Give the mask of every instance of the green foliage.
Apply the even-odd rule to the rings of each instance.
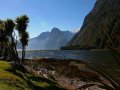
[[[16,21],[16,30],[18,30],[19,34],[21,34],[26,31],[29,21],[29,17],[28,19],[27,15],[23,15],[21,16],[16,18],[15,23]]]
[[[28,43],[29,33],[27,31],[25,32],[22,34],[21,34],[20,38],[21,36],[20,41],[21,41],[23,45],[28,45]]]
[[[0,22],[0,30],[4,30],[4,23],[1,19]]]
[[[5,29],[6,35],[11,36],[14,30],[15,26],[15,24],[13,20],[11,19],[6,19],[8,20],[4,21]]]
[[[22,59],[25,58],[25,48],[28,43],[29,34],[26,30],[29,22],[29,17],[28,19],[27,15],[24,15],[17,17],[15,21],[11,20],[13,19],[8,19],[4,21],[0,20],[0,30],[1,36],[0,34],[1,49],[2,47],[1,55],[6,58],[3,59],[7,59],[8,58],[15,61],[18,60],[19,60],[17,49],[16,46],[17,48],[17,44],[19,41],[20,39],[20,43],[21,41],[23,47],[22,51],[23,55],[22,53]],[[16,35],[15,31],[15,27],[17,30],[19,35]]]
[[[25,48],[28,43],[29,34],[28,33],[26,30],[29,22],[29,17],[28,19],[27,15],[21,15],[23,16],[17,17],[15,23],[16,21],[16,28],[19,33],[20,41],[22,44],[22,62],[24,62],[25,54]]]

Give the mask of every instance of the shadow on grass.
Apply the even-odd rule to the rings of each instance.
[[[59,85],[56,83],[47,79],[40,77],[39,77],[32,75],[26,71],[27,70],[22,67],[18,67],[20,68],[13,67],[12,69],[6,70],[21,78],[24,80],[25,80],[25,81],[29,87],[33,90],[66,90],[66,89],[58,87]],[[48,86],[44,87],[45,88],[35,85],[32,81],[38,82],[41,83],[48,83]],[[21,88],[20,86],[19,88]],[[28,75],[29,74],[31,75]]]
[[[56,83],[49,80],[45,78],[35,76],[31,76],[29,77],[30,79],[31,80],[39,82],[46,82],[52,84],[56,84]]]

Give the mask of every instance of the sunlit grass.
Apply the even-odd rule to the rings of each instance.
[[[20,71],[19,70],[15,70],[15,68],[12,68],[12,67],[9,62],[4,61],[0,61],[0,90],[40,90],[38,89],[43,90],[52,90],[52,88],[57,87],[56,89],[59,90],[63,90],[65,89],[60,89],[60,88],[56,83],[44,78],[35,76],[29,73]],[[51,89],[48,88],[50,87]]]
[[[11,66],[8,62],[4,61],[0,61],[0,69],[10,69],[11,67]]]
[[[0,90],[19,90],[16,88],[11,86],[11,85],[5,83],[1,83],[0,81]]]
[[[26,88],[27,84],[25,83],[23,79],[17,76],[12,73],[11,74],[8,70],[12,69],[11,65],[7,62],[5,61],[0,61],[0,90],[19,90],[23,88],[25,89],[23,90],[27,89],[25,90],[30,90]]]

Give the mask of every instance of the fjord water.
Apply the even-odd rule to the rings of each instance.
[[[116,57],[119,58],[119,57],[114,55],[112,52],[113,51],[107,50],[27,50],[26,53],[26,57],[27,59],[38,58],[50,58],[65,59],[69,59],[82,60],[88,62],[96,63],[101,64],[109,64],[107,63],[112,64],[116,64],[116,60],[115,62]],[[19,51],[19,55],[21,58],[21,51]]]

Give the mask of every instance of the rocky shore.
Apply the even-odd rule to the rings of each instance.
[[[93,82],[84,80],[85,78],[98,79],[102,78],[98,75],[98,74],[87,67],[87,63],[79,60],[80,61],[76,60],[66,60],[56,59],[48,58],[50,59],[45,58],[39,59],[27,60],[25,63],[25,67],[29,72],[46,78],[57,82],[62,86],[68,89],[69,90],[103,90],[99,88],[97,88],[99,87],[95,85],[99,83],[97,82]],[[89,86],[90,85],[92,86]]]

